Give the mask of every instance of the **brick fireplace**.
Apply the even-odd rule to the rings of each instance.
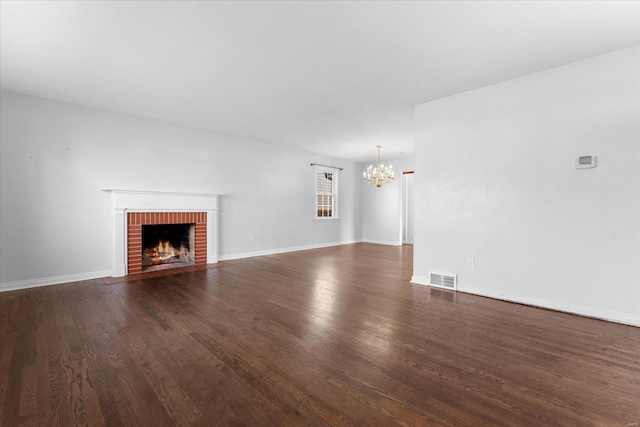
[[[194,224],[195,228],[194,248],[192,248],[196,265],[207,263],[207,212],[135,212],[127,214],[127,270],[128,274],[133,274],[142,272],[142,252],[144,248],[142,246],[142,226],[147,225],[188,224]]]
[[[103,190],[110,192],[112,197],[112,228],[113,232],[112,247],[112,277],[119,277],[142,272],[142,257],[144,249],[142,243],[142,227],[150,225],[181,224],[193,225],[195,230],[193,242],[194,260],[195,264],[212,264],[218,262],[218,200],[219,194],[159,192],[124,190]]]

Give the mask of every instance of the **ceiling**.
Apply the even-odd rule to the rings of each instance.
[[[383,146],[383,159],[413,153],[413,105],[631,46],[640,44],[640,1],[529,1],[331,2],[81,1],[4,1],[0,1],[0,71],[1,89],[117,111],[292,147],[359,162],[375,159],[377,143]]]

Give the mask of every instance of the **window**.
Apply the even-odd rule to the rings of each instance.
[[[315,219],[334,219],[338,218],[337,211],[338,170],[320,167],[317,166],[315,170],[315,191],[316,195],[315,210]]]

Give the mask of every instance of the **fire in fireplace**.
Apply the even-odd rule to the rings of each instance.
[[[195,263],[194,256],[195,224],[163,224],[159,225],[142,225],[142,271],[147,271],[191,265]]]

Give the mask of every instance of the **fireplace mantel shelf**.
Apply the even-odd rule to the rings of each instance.
[[[189,196],[210,197],[225,196],[221,193],[189,193],[183,192],[161,191],[137,190],[113,189],[102,189],[102,191],[120,194],[136,194],[159,195],[168,195]]]

